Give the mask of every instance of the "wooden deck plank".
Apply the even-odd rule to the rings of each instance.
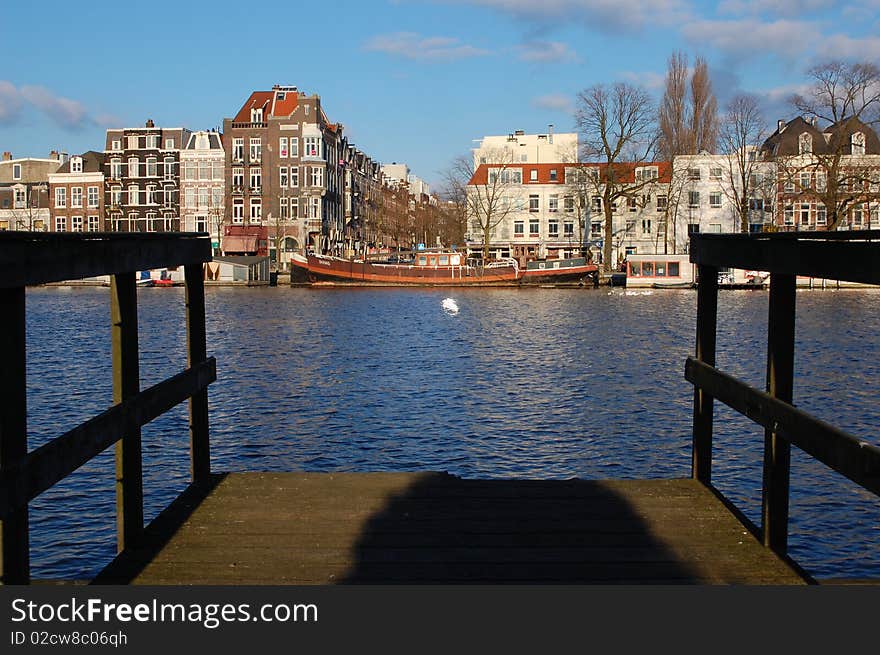
[[[537,481],[525,480],[463,480],[441,473],[239,473],[215,477],[215,487],[200,500],[186,499],[184,512],[176,523],[164,520],[165,535],[152,534],[153,551],[133,552],[111,564],[95,581],[149,584],[508,583],[596,583],[797,584],[805,581],[790,565],[763,547],[710,490],[694,480]]]

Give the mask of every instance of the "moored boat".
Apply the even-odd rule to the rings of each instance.
[[[593,283],[597,283],[598,267],[594,264],[588,263],[585,257],[556,259],[534,261],[528,262],[526,269],[522,273],[521,284],[541,284],[541,285],[558,283],[585,282],[589,279]]]

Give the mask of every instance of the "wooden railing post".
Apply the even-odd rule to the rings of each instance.
[[[768,330],[767,391],[769,395],[790,404],[793,398],[796,285],[796,277],[790,274],[772,273],[770,284]],[[787,550],[790,473],[790,443],[768,428],[765,433],[762,506],[763,544],[782,556]]]
[[[113,374],[113,401],[117,404],[139,393],[139,360],[137,314],[137,296],[135,272],[111,275],[111,331]],[[117,547],[119,552],[137,544],[143,534],[143,486],[141,432],[139,427],[124,435],[116,444]]]
[[[2,361],[0,368],[0,468],[7,468],[27,454],[26,361],[25,287],[0,288],[0,357]],[[28,509],[26,505],[0,523],[0,578],[3,584],[28,584],[30,580],[29,551],[29,528]]]
[[[204,362],[207,358],[204,280],[203,265],[199,263],[185,266],[188,367]],[[190,448],[192,481],[196,483],[206,480],[210,475],[210,456],[208,402],[207,388],[190,398],[189,404],[190,420]]]
[[[697,316],[697,328],[695,358],[711,366],[715,366],[718,283],[718,267],[699,265],[698,269]],[[692,477],[708,485],[711,481],[711,468],[713,425],[713,398],[699,387],[695,387],[694,396],[692,463]]]

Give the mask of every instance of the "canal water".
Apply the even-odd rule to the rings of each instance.
[[[209,388],[213,470],[218,471],[445,471],[466,478],[660,478],[689,476],[692,388],[683,378],[685,357],[693,352],[696,298],[694,291],[604,289],[387,289],[219,288],[207,290],[208,351],[218,359],[218,381]],[[28,291],[29,447],[36,447],[112,404],[108,289],[37,288]],[[880,411],[880,292],[809,289],[798,293],[795,404],[874,444]],[[792,474],[791,555],[815,576],[823,578],[880,577],[880,500],[795,449]],[[115,546],[113,457],[111,448],[31,504],[33,577],[89,579],[113,557]],[[760,388],[765,377],[767,293],[732,290],[719,295],[718,366]],[[716,410],[715,483],[754,521],[759,523],[763,431],[723,406]],[[142,388],[185,368],[185,325],[182,289],[139,289],[139,311]],[[188,434],[185,404],[143,428],[146,517],[148,521],[185,487],[188,480]]]

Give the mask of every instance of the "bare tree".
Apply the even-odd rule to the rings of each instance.
[[[656,110],[648,93],[642,88],[620,82],[610,86],[602,84],[595,85],[578,93],[575,116],[576,124],[583,138],[585,160],[599,162],[601,166],[586,170],[594,182],[597,195],[601,197],[604,216],[603,267],[606,272],[611,272],[612,263],[613,212],[619,200],[641,193],[645,186],[652,183],[653,179],[629,182],[630,164],[649,161],[654,150],[656,139]]]
[[[663,158],[669,161],[682,154],[697,154],[702,151],[715,152],[719,129],[716,98],[713,91],[706,60],[700,56],[695,59],[693,71],[689,71],[688,56],[677,50],[669,58],[664,92],[659,111],[660,151]]]
[[[495,229],[504,222],[510,213],[515,210],[520,197],[513,191],[522,184],[522,167],[513,165],[513,153],[508,149],[497,149],[485,153],[487,162],[475,170],[472,158],[464,155],[455,158],[450,166],[444,174],[448,193],[452,197],[464,202],[470,228],[480,236],[482,244],[481,251],[484,262],[489,259],[489,248]]]
[[[756,191],[753,176],[758,166],[758,150],[764,139],[764,121],[757,98],[751,95],[741,94],[730,99],[720,126],[719,139],[726,166],[727,183],[722,185],[725,194],[737,211],[741,232],[745,233],[749,232],[750,212],[750,196]]]
[[[691,108],[689,131],[691,152],[695,154],[705,151],[713,153],[716,147],[719,129],[717,110],[717,101],[713,92],[706,59],[697,56],[691,78],[690,110]]]
[[[844,222],[850,210],[866,201],[877,200],[878,169],[864,160],[867,127],[880,121],[880,67],[871,62],[849,63],[838,61],[830,61],[813,66],[807,73],[813,82],[807,95],[794,95],[789,99],[793,107],[814,125],[824,124],[822,131],[823,142],[810,144],[794,156],[779,158],[780,177],[785,187],[786,201],[815,201],[824,205],[827,215],[827,229],[833,229]],[[861,135],[861,142],[857,144],[857,135]]]

